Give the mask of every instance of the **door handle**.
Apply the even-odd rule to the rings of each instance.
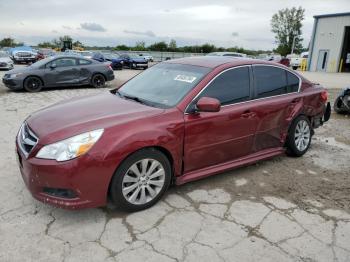
[[[241,118],[249,118],[257,116],[256,115],[256,113],[254,112],[249,111],[251,110],[247,110],[245,111],[241,114]]]
[[[297,104],[300,100],[300,98],[296,98],[292,100],[291,103],[292,104]]]

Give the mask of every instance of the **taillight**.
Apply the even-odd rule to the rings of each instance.
[[[328,98],[328,92],[325,90],[321,92],[320,97],[323,103],[327,102]]]
[[[112,66],[111,68],[111,63],[110,65],[109,63],[108,68],[113,71]]]

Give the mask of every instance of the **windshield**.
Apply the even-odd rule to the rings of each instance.
[[[37,68],[42,66],[44,65],[53,59],[55,58],[53,57],[50,57],[43,59],[36,62],[29,66],[33,67],[37,67]]]
[[[9,54],[5,52],[0,52],[0,57],[9,57]]]
[[[179,103],[188,92],[196,86],[199,82],[210,70],[209,68],[187,65],[167,63],[161,63],[154,66],[133,78],[121,87],[118,91],[123,96],[138,98],[146,103],[157,107],[166,108],[172,107]]]

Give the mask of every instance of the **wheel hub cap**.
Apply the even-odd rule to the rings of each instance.
[[[122,190],[123,195],[127,201],[133,204],[137,205],[144,204],[154,199],[160,192],[163,189],[165,181],[165,171],[162,165],[159,161],[152,159],[143,159],[133,164],[128,170],[124,176],[122,183]]]
[[[309,124],[304,120],[302,120],[298,122],[298,123],[295,130],[295,144],[298,150],[303,151],[307,148],[310,142],[310,131]]]

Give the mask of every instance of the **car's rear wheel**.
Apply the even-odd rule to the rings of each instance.
[[[149,149],[144,149],[136,152],[127,158],[119,167],[113,177],[110,187],[110,193],[111,199],[119,208],[129,211],[136,211],[148,208],[155,204],[162,196],[169,186],[171,179],[171,166],[166,156],[156,149],[151,148]]]
[[[96,88],[100,88],[105,86],[105,81],[106,83],[104,76],[101,74],[96,74],[92,76],[91,84]]]
[[[24,85],[24,89],[29,92],[39,92],[42,88],[43,87],[41,79],[37,77],[32,76],[25,79],[23,85]]]
[[[310,146],[311,142],[312,132],[312,128],[309,120],[306,116],[300,115],[302,116],[297,117],[292,123],[289,130],[287,141],[287,153],[292,156],[297,156],[297,157],[301,156],[306,153],[306,152]]]

